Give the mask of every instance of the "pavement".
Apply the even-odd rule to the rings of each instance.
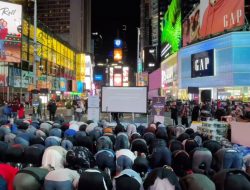
[[[152,121],[152,116],[148,116],[145,114],[135,114],[134,117],[134,122],[133,119],[132,114],[128,113],[124,113],[123,115],[124,116],[120,118],[120,122],[127,123],[131,123],[131,122],[135,123],[144,124],[149,122]],[[67,121],[71,121],[73,118],[73,111],[71,111],[71,112],[64,107],[58,107],[56,114],[61,116]],[[173,122],[170,116],[170,112],[165,112],[164,120],[164,124],[167,125],[172,125],[173,123]],[[108,121],[110,121],[110,114],[108,113],[100,113],[100,120],[104,119]],[[33,113],[32,108],[26,108],[25,112],[26,114],[26,118],[31,118]],[[49,114],[48,110],[43,108],[42,113],[42,119],[46,118],[47,121],[49,118]],[[87,114],[84,114],[82,120],[83,121],[87,121]],[[178,121],[178,123],[181,124],[181,119],[179,116]],[[112,119],[111,122],[114,122]]]

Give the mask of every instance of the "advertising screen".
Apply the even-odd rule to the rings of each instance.
[[[0,61],[11,62],[20,62],[21,50],[21,38],[22,26],[21,28],[22,22],[22,6],[20,5],[0,1]]]
[[[80,93],[82,93],[84,88],[83,87],[83,82],[79,81],[77,81],[76,84],[77,88],[77,92]]]
[[[60,91],[64,91],[62,92],[67,91],[67,82],[65,78],[60,78]]]
[[[114,42],[114,48],[122,48],[123,44],[121,39],[115,39]]]
[[[161,59],[163,60],[167,58],[170,55],[179,50],[181,43],[181,4],[180,6],[181,0],[172,0],[171,4],[170,4],[168,9],[164,16],[163,20],[161,23]]]
[[[102,81],[103,79],[103,75],[97,75],[97,73],[94,77],[94,80],[97,81]]]
[[[118,62],[121,61],[122,61],[122,49],[121,48],[118,48],[114,49],[114,61]]]
[[[209,0],[202,0],[198,6],[194,10],[188,18],[184,20],[183,25],[183,46],[185,46],[199,39],[199,40],[207,37],[210,35],[217,35],[223,32],[229,31],[236,28],[239,28],[245,24],[244,0],[219,0],[215,1]]]
[[[213,76],[214,74],[214,50],[212,49],[206,51],[194,54],[191,55],[191,64],[192,68],[191,73],[191,77],[194,78],[198,77]]]

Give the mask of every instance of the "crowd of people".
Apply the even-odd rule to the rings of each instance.
[[[68,122],[57,115],[53,121],[15,119],[13,123],[5,117],[0,116],[0,123],[0,190],[7,190],[85,190],[89,189],[108,190],[114,189],[121,190],[182,190],[231,190],[250,189],[250,155],[242,153],[232,145],[223,146],[220,142],[208,139],[190,128],[183,126],[166,125],[159,123],[151,123],[147,126],[141,125],[119,123],[114,126],[104,120],[97,123],[90,121],[83,122],[75,121]]]
[[[178,120],[179,116],[181,119],[181,124],[187,127],[189,127],[192,121],[197,121],[216,120],[221,121],[223,118],[223,116],[231,116],[234,120],[239,121],[249,121],[250,119],[250,104],[248,103],[229,101],[229,100],[222,103],[222,101],[218,100],[216,102],[212,101],[213,102],[207,102],[199,104],[196,102],[187,102],[182,104],[182,103],[177,104],[176,102],[172,102],[170,109],[171,111],[171,118],[173,121],[174,126],[175,125],[179,125]]]

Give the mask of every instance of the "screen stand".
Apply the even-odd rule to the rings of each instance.
[[[109,114],[109,118],[111,124],[112,118],[111,112],[110,111]]]
[[[149,123],[149,117],[147,113],[147,126]]]
[[[135,120],[135,116],[133,112],[132,114],[132,118],[133,124]]]

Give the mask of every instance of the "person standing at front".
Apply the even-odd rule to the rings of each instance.
[[[47,107],[47,108],[49,112],[49,117],[50,121],[53,121],[55,119],[56,109],[57,111],[57,106],[54,100],[53,99],[51,100],[50,101]]]
[[[85,108],[83,103],[80,99],[77,103],[75,110],[75,115],[76,121],[81,121],[81,119],[85,110]]]

